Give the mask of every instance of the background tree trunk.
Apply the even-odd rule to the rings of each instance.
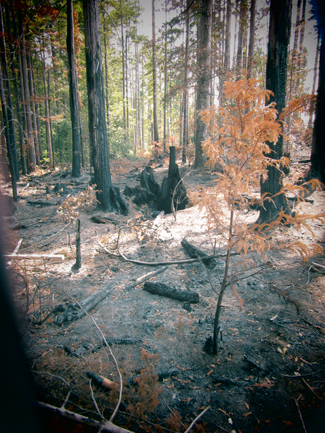
[[[288,47],[290,39],[292,0],[271,0],[270,9],[269,39],[266,78],[266,88],[274,93],[269,102],[275,101],[279,116],[285,107]],[[288,209],[287,201],[284,193],[273,198],[273,201],[264,201],[264,208],[261,209],[259,219],[261,222],[270,221],[276,217],[280,211]],[[266,194],[271,197],[278,193],[283,186],[283,173],[271,165],[268,170],[268,177],[266,181],[261,180],[261,195]],[[280,159],[283,155],[283,136],[280,136],[277,143],[272,143],[268,142],[271,152],[270,157],[274,159]]]
[[[248,58],[247,77],[251,78],[253,72],[254,58],[255,33],[256,8],[256,0],[251,0],[250,22],[250,27],[249,48]]]
[[[157,83],[156,60],[156,51],[155,28],[155,0],[152,0],[152,52],[153,74],[153,141],[158,142],[159,142],[158,124],[157,111]]]
[[[31,113],[30,102],[30,96],[28,83],[27,64],[26,56],[27,56],[26,50],[25,35],[23,27],[23,19],[21,11],[18,11],[19,31],[21,40],[22,56],[21,55],[22,63],[22,72],[24,92],[23,100],[25,111],[26,128],[27,144],[28,166],[28,171],[31,172],[35,170],[36,161],[35,152],[33,133]]]
[[[101,43],[99,21],[98,0],[84,0],[83,3],[85,34],[86,66],[87,78],[88,102],[89,132],[90,141],[92,149],[92,160],[94,168],[94,179],[97,186],[96,195],[100,208],[106,211],[114,211],[127,214],[128,210],[117,189],[113,188],[111,180],[106,127],[105,104],[102,65]]]
[[[212,0],[201,0],[201,12],[198,33],[198,73],[197,86],[196,109],[196,121],[195,144],[195,168],[202,167],[205,162],[201,142],[207,139],[207,126],[201,119],[200,114],[203,110],[208,108],[210,100],[209,94],[211,74],[211,41],[212,19]]]
[[[80,151],[79,128],[79,105],[77,89],[77,78],[76,59],[74,43],[74,28],[73,7],[72,0],[67,0],[67,49],[68,53],[69,75],[70,97],[70,110],[72,130],[73,151],[72,162],[72,177],[80,177]]]

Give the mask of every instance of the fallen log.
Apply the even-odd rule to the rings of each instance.
[[[212,270],[216,265],[217,263],[215,259],[210,257],[205,253],[193,245],[189,243],[185,238],[181,242],[182,247],[183,247],[188,255],[192,258],[202,258],[202,263],[207,267]]]
[[[51,312],[56,314],[54,321],[57,325],[61,325],[65,322],[68,322],[79,319],[95,307],[110,294],[114,288],[114,282],[112,283],[107,283],[102,289],[90,296],[79,302],[79,306],[77,303],[70,303],[67,307],[64,303],[59,305]],[[139,278],[133,283],[125,287],[125,290],[129,290],[158,274],[165,271],[168,268],[163,267],[155,271],[147,274]]]
[[[168,297],[172,299],[189,302],[190,303],[199,303],[199,294],[195,292],[187,290],[178,289],[173,287],[170,287],[162,283],[145,282],[143,289],[148,292],[152,294],[156,294],[160,296]]]

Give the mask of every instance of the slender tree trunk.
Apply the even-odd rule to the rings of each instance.
[[[5,97],[4,93],[2,75],[0,70],[0,96],[2,109],[3,121],[4,125],[7,148],[11,178],[12,187],[13,201],[17,202],[17,183],[16,185],[17,180],[16,176],[14,163],[13,150],[11,145],[11,141],[9,128],[7,114],[8,110],[7,109]]]
[[[167,0],[165,0],[165,22],[166,26],[165,31],[164,52],[164,108],[163,106],[164,112],[164,129],[163,144],[163,148],[165,154],[167,151],[166,145],[167,143],[167,86],[168,78],[167,73],[168,75],[167,60],[167,41],[168,37],[167,26]]]
[[[34,142],[35,150],[36,164],[40,166],[40,156],[39,139],[37,125],[36,112],[35,91],[34,86],[33,71],[33,67],[31,54],[32,53],[28,52],[27,60],[29,73],[29,79],[30,91],[31,101],[32,115],[32,119],[34,135]]]
[[[303,0],[302,15],[301,20],[300,31],[299,50],[298,70],[299,72],[304,66],[304,60],[305,56],[303,48],[306,20],[306,6],[307,0]]]
[[[25,107],[26,130],[27,140],[28,169],[29,172],[33,172],[35,170],[36,160],[34,142],[32,123],[31,111],[30,104],[30,98],[28,82],[27,63],[26,57],[27,55],[26,51],[25,34],[23,28],[23,24],[22,15],[21,11],[18,11],[19,31],[21,40],[22,54],[22,73],[24,89],[24,99],[23,103]]]
[[[313,78],[312,91],[312,95],[316,94],[315,93],[317,77],[319,62],[320,42],[320,33],[318,30],[318,35],[316,53],[315,57],[314,70]],[[314,111],[312,107],[311,107],[309,115],[308,128],[312,128],[312,124]]]
[[[184,102],[184,126],[183,135],[182,158],[182,162],[186,164],[186,149],[188,145],[189,139],[189,111],[188,107],[189,103],[188,98],[188,75],[189,53],[189,45],[190,23],[190,12],[189,8],[190,4],[190,0],[187,0],[186,5],[186,12],[185,45],[185,54],[184,77],[184,96],[183,94]]]
[[[210,99],[209,95],[211,74],[211,41],[212,19],[212,0],[201,0],[201,12],[198,35],[198,78],[197,87],[196,110],[196,121],[195,144],[195,168],[202,167],[205,162],[205,158],[203,154],[202,142],[207,139],[207,125],[202,120],[200,114],[202,111],[208,108]]]
[[[312,147],[311,154],[311,168],[309,176],[318,178],[321,182],[325,183],[325,152],[324,139],[325,109],[325,45],[324,41],[325,25],[325,5],[322,0],[318,0],[314,2],[318,9],[318,14],[317,18],[320,35],[321,44],[320,46],[319,73],[318,92],[317,99],[316,112],[314,126]]]
[[[249,44],[248,63],[248,67],[247,78],[251,78],[253,74],[254,56],[255,34],[256,9],[256,0],[251,0],[250,21],[250,29]]]
[[[153,74],[153,141],[155,142],[159,142],[158,124],[157,109],[157,82],[156,59],[156,50],[155,27],[155,0],[152,0],[152,52]]]
[[[123,15],[123,11],[122,0],[120,0],[121,18],[121,38],[122,48],[121,46],[122,52],[122,81],[123,101],[123,119],[124,137],[125,142],[126,140],[127,129],[126,120],[126,98],[125,77],[125,57],[124,36]]]
[[[109,102],[109,95],[108,74],[108,69],[107,48],[107,39],[106,35],[107,31],[106,25],[104,22],[104,48],[105,68],[105,86],[106,106],[106,119],[107,125],[108,143],[108,147],[109,155],[111,150],[110,147],[110,129]]]
[[[241,77],[242,68],[245,68],[244,54],[245,50],[245,35],[247,31],[247,17],[248,5],[247,0],[241,0],[240,5],[239,27],[238,36],[237,59],[237,77]]]
[[[11,74],[13,78],[14,88],[14,95],[16,112],[16,116],[18,125],[19,145],[21,156],[21,160],[22,172],[25,176],[27,173],[26,164],[26,160],[23,154],[24,139],[23,132],[24,131],[21,117],[20,112],[20,108],[19,93],[18,88],[17,75],[16,70],[21,71],[21,69],[18,65],[18,59],[20,62],[19,54],[17,54],[17,50],[15,50],[12,42],[9,42],[10,59],[11,69]],[[13,36],[14,40],[17,40],[17,30],[15,13],[12,7],[12,14]],[[10,35],[10,17],[8,5],[5,5],[7,28],[7,34]],[[17,156],[17,165],[18,163],[18,154]],[[18,172],[19,175],[19,169]]]
[[[13,118],[13,108],[12,103],[8,69],[6,55],[6,51],[5,34],[3,24],[2,10],[2,6],[0,6],[0,43],[1,59],[3,79],[5,80],[4,87],[6,102],[5,107],[7,111],[7,127],[9,130],[9,142],[7,142],[8,150],[10,147],[11,153],[12,174],[15,178],[15,181],[19,181],[19,170],[15,134],[15,130]]]
[[[52,146],[50,130],[50,121],[49,117],[48,98],[47,90],[46,73],[45,49],[45,40],[43,36],[43,57],[42,61],[43,61],[42,67],[43,79],[44,90],[45,102],[44,100],[45,108],[45,114],[46,122],[45,120],[46,131],[46,135],[48,152],[48,156],[50,163],[50,169],[53,169],[54,167],[53,157]]]
[[[76,57],[74,39],[74,29],[73,6],[72,0],[67,0],[67,49],[68,53],[69,75],[70,101],[70,108],[72,132],[73,149],[72,156],[72,177],[80,177],[80,148],[79,125],[79,103],[77,89],[78,89],[76,61]]]
[[[20,78],[20,90],[22,99],[24,98],[23,96],[24,92],[22,71],[21,64],[21,58],[19,50],[13,51],[15,50],[11,49],[12,55],[11,64],[12,70],[12,74],[14,78],[15,92],[15,98],[17,117],[19,134],[20,152],[20,157],[22,172],[23,176],[27,174],[26,155],[24,141],[25,117],[20,115],[20,103],[18,86],[16,72],[16,68],[18,69],[18,73]],[[13,36],[15,40],[18,40],[18,35],[17,31],[16,18],[14,8],[12,8],[11,11],[12,15],[13,31]],[[9,9],[7,6],[7,12],[9,15]],[[24,112],[24,110],[21,111]]]
[[[224,66],[225,74],[227,74],[230,70],[230,53],[231,33],[230,35],[231,27],[231,16],[232,2],[231,0],[227,0],[226,24],[225,47]]]
[[[292,0],[271,0],[270,9],[270,21],[268,50],[266,84],[266,88],[275,94],[270,98],[270,102],[275,101],[279,116],[285,108],[288,47],[290,39],[291,22]],[[283,186],[283,172],[271,165],[268,169],[268,177],[265,181],[261,180],[261,196],[265,194],[269,197],[272,197],[272,201],[264,201],[264,207],[260,212],[259,222],[263,222],[270,221],[277,217],[281,210],[289,211],[286,198],[284,194],[277,195]],[[277,143],[268,143],[271,151],[270,157],[276,160],[280,159],[283,155],[283,136],[280,136]]]
[[[83,4],[85,35],[86,64],[87,78],[88,102],[89,132],[89,136],[92,149],[92,160],[94,168],[94,175],[97,188],[96,192],[96,196],[100,208],[106,211],[115,211],[126,214],[128,213],[128,209],[117,189],[112,187],[109,159],[107,137],[105,108],[104,87],[102,67],[102,58],[99,17],[98,0],[84,0]]]

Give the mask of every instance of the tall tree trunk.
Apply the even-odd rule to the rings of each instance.
[[[226,24],[225,41],[225,45],[224,66],[224,70],[226,75],[230,70],[230,51],[231,37],[230,33],[231,29],[231,16],[232,2],[231,0],[227,0]]]
[[[318,31],[317,45],[316,50],[315,60],[314,67],[313,81],[312,88],[312,95],[316,94],[315,93],[317,78],[319,62],[320,42],[320,32]],[[308,128],[312,128],[312,124],[314,111],[312,105],[310,111],[309,115]]]
[[[106,211],[115,211],[126,214],[128,213],[128,209],[117,189],[112,187],[109,159],[107,138],[105,108],[104,88],[102,66],[102,59],[98,4],[98,0],[83,0],[83,4],[85,35],[86,66],[87,78],[88,102],[89,131],[89,135],[92,151],[92,160],[94,168],[94,177],[97,188],[96,193],[96,197],[100,208]]]
[[[121,46],[122,54],[122,81],[123,101],[123,119],[124,137],[125,143],[126,141],[127,128],[126,119],[126,98],[125,77],[125,57],[124,36],[123,15],[123,11],[122,0],[120,0],[121,18],[121,40],[122,48]]]
[[[189,54],[189,45],[190,23],[190,0],[186,0],[186,12],[185,45],[185,54],[184,77],[184,93],[183,97],[184,101],[184,124],[182,150],[182,162],[186,164],[186,149],[188,145],[189,139],[189,116],[188,103],[189,105],[188,96],[188,76]]]
[[[106,119],[107,125],[108,143],[108,147],[109,155],[111,150],[110,147],[110,124],[109,107],[109,96],[108,75],[108,69],[107,48],[107,39],[106,34],[107,32],[106,23],[104,23],[104,49],[105,69],[105,89],[106,109]]]
[[[13,108],[12,103],[8,69],[6,55],[5,32],[4,32],[2,12],[2,6],[0,6],[0,44],[1,58],[2,72],[4,81],[6,102],[5,107],[7,111],[7,127],[9,130],[9,142],[7,142],[8,149],[11,148],[12,168],[12,174],[15,178],[15,181],[19,181],[19,170],[15,134],[15,130],[13,118]]]
[[[46,69],[45,50],[45,40],[43,35],[43,51],[42,68],[43,78],[44,92],[45,102],[44,100],[45,108],[45,117],[46,135],[49,163],[50,169],[53,169],[54,167],[51,136],[50,129],[50,125],[49,112],[48,103],[49,97],[47,91]]]
[[[270,17],[266,83],[266,88],[275,94],[270,98],[270,102],[275,101],[279,116],[285,107],[286,93],[287,66],[288,48],[290,37],[292,4],[292,0],[271,0],[270,7]],[[259,221],[263,222],[270,221],[277,217],[281,210],[289,211],[286,198],[284,194],[277,195],[283,186],[283,172],[271,165],[268,169],[268,177],[264,182],[261,178],[261,196],[265,194],[269,197],[272,197],[272,201],[264,201],[264,207],[260,212]],[[280,159],[283,155],[283,136],[280,136],[277,143],[268,143],[271,151],[270,157],[276,160]]]
[[[40,154],[39,139],[37,125],[36,111],[35,92],[34,83],[33,72],[33,68],[32,57],[30,52],[28,52],[27,60],[29,73],[30,97],[31,97],[32,119],[34,135],[34,142],[35,150],[36,164],[40,166]]]
[[[198,72],[197,87],[196,108],[196,120],[195,143],[195,168],[202,167],[205,162],[205,158],[203,154],[202,142],[207,139],[207,125],[202,120],[200,114],[202,111],[208,108],[210,99],[209,95],[211,74],[211,42],[212,20],[212,0],[201,0],[201,12],[198,33]]]
[[[17,180],[16,176],[14,163],[13,150],[11,145],[11,141],[9,128],[7,114],[8,112],[4,93],[2,75],[0,70],[0,96],[2,109],[3,121],[4,125],[7,148],[11,178],[12,187],[13,201],[17,202]]]
[[[247,18],[248,4],[247,0],[241,0],[240,5],[239,27],[238,36],[237,59],[237,77],[240,77],[242,72],[242,68],[245,68],[245,63],[244,59],[245,51],[245,35],[247,31]]]
[[[311,154],[311,165],[310,176],[315,177],[325,183],[325,156],[324,135],[323,133],[325,121],[325,45],[324,41],[325,31],[325,3],[321,0],[313,0],[312,2],[316,16],[321,43],[320,48],[319,78],[316,111],[314,126],[312,147]]]
[[[252,77],[254,60],[254,54],[255,36],[255,32],[256,10],[256,0],[251,0],[250,21],[250,30],[249,43],[248,64],[247,73],[247,77],[250,78]]]
[[[25,35],[23,27],[23,20],[21,11],[19,9],[18,14],[19,30],[21,42],[22,54],[22,75],[23,79],[24,93],[23,97],[24,99],[23,103],[25,108],[26,129],[27,143],[28,167],[28,172],[33,172],[35,169],[36,161],[33,132],[30,102],[30,96],[28,83],[27,62],[26,57],[27,55],[26,50]]]
[[[153,74],[153,141],[158,142],[159,142],[158,124],[157,111],[157,82],[156,59],[156,50],[155,27],[155,0],[152,0],[152,52]]]
[[[72,177],[80,177],[80,154],[79,119],[79,102],[77,89],[78,89],[75,46],[74,41],[74,29],[73,6],[72,0],[67,0],[67,49],[68,53],[69,75],[70,101],[70,110],[72,130],[73,151],[72,154]]]
[[[305,58],[303,47],[305,31],[306,19],[306,6],[307,0],[303,0],[302,15],[301,20],[300,31],[299,50],[298,70],[300,71],[303,67],[304,61],[304,56]]]
[[[167,146],[166,148],[167,142],[167,86],[168,78],[167,73],[168,75],[167,60],[167,41],[168,37],[167,26],[167,0],[165,0],[165,22],[166,28],[165,26],[164,55],[164,103],[163,107],[164,111],[164,122],[163,126],[164,130],[163,141],[163,148],[165,154],[167,151]]]
[[[16,70],[21,71],[21,67],[17,65],[20,60],[18,50],[14,49],[13,41],[8,41],[9,43],[10,58],[11,70],[11,74],[13,78],[14,88],[14,96],[15,100],[16,116],[18,125],[19,145],[21,156],[21,162],[22,172],[25,176],[27,174],[26,161],[25,155],[23,153],[24,142],[23,129],[22,121],[20,113],[20,104],[18,86],[17,75]],[[12,18],[13,36],[14,40],[18,40],[17,35],[16,16],[12,7]],[[7,28],[7,34],[10,35],[10,17],[8,5],[5,5]],[[17,164],[18,162],[18,155],[17,157]]]

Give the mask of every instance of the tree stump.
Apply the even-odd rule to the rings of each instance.
[[[176,150],[174,146],[170,146],[170,156],[168,176],[163,179],[160,195],[156,203],[156,207],[158,211],[163,211],[167,214],[181,210],[185,208],[188,202],[186,191],[180,176],[178,166],[176,163]]]

